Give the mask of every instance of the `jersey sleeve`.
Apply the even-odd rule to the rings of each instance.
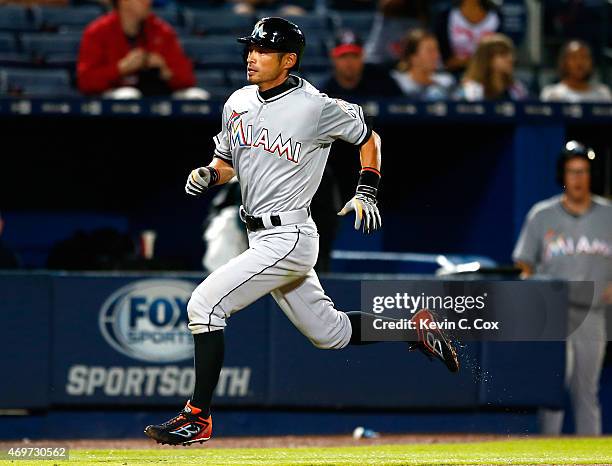
[[[213,137],[215,145],[214,156],[232,165],[233,165],[229,142],[228,121],[227,106],[224,106],[222,114],[222,126],[221,130],[218,134]]]
[[[539,262],[541,245],[540,247],[540,240],[541,236],[539,232],[537,217],[534,210],[532,209],[527,216],[522,228],[516,245],[513,252],[512,257],[515,262],[522,261],[534,267]]]
[[[340,99],[334,99],[326,97],[317,128],[317,141],[321,144],[329,144],[338,138],[355,145],[361,145],[369,139],[371,132],[365,121],[362,108],[358,105],[350,103]]]

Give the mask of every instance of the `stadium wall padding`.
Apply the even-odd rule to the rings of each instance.
[[[0,328],[0,337],[6,349],[3,358],[4,377],[0,387],[0,409],[32,409],[149,407],[153,409],[179,406],[190,396],[193,384],[191,336],[185,333],[187,298],[201,277],[197,275],[64,273],[4,274],[0,274],[0,303],[5,322]],[[315,409],[335,408],[358,409],[470,409],[511,407],[560,406],[563,402],[563,345],[550,343],[499,343],[479,342],[462,345],[460,351],[463,367],[459,374],[450,374],[440,363],[408,351],[406,343],[385,343],[348,348],[341,351],[315,349],[290,323],[268,295],[231,317],[226,330],[226,358],[215,401],[216,405],[230,408],[251,407]],[[360,309],[360,280],[324,279],[323,285],[338,307],[345,310]]]

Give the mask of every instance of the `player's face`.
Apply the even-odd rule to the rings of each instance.
[[[571,199],[577,201],[583,200],[590,192],[590,184],[591,180],[590,173],[590,166],[588,162],[581,158],[573,158],[566,162],[565,167],[564,180],[566,196]]]
[[[420,43],[416,53],[412,58],[412,66],[427,72],[432,73],[437,69],[440,59],[440,54],[438,44],[436,38],[425,38]]]
[[[247,80],[252,84],[262,85],[268,83],[273,83],[283,77],[285,70],[288,70],[296,62],[293,60],[288,63],[288,59],[296,54],[281,53],[262,47],[250,45],[248,49],[247,62]]]
[[[565,60],[565,67],[567,75],[570,78],[579,81],[587,80],[591,74],[593,65],[591,55],[588,49],[578,44],[572,47],[571,45]]]
[[[334,67],[337,75],[349,80],[355,79],[361,76],[364,66],[363,55],[360,53],[347,53],[333,58]]]

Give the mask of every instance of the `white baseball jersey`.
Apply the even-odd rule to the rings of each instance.
[[[332,142],[338,138],[358,146],[370,137],[361,107],[338,99],[329,98],[303,79],[291,76],[283,92],[275,91],[273,96],[267,98],[266,92],[260,93],[256,85],[245,86],[232,94],[224,106],[221,131],[214,139],[216,147],[214,155],[233,165],[240,183],[244,208],[249,214],[259,216],[265,213],[297,210],[308,206],[317,190],[326,164]]]
[[[244,208],[249,214],[257,216],[298,210],[308,206],[319,185],[332,142],[338,138],[359,146],[369,139],[371,132],[364,121],[363,112],[359,106],[327,97],[301,78],[291,76],[284,84],[268,91],[260,92],[257,86],[247,86],[235,92],[224,105],[221,131],[215,138],[215,156],[233,165],[240,183]],[[337,310],[330,298],[326,296],[313,268],[317,260],[319,238],[313,221],[309,218],[305,223],[283,225],[249,233],[249,249],[216,270],[195,289],[188,304],[189,328],[195,334],[223,329],[227,318],[266,294],[270,293],[293,324],[318,348],[342,348],[349,343],[352,331],[350,322],[346,314]]]

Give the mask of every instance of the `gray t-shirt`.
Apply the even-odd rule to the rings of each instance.
[[[534,205],[528,214],[513,253],[513,260],[527,263],[534,267],[536,273],[554,278],[576,281],[593,281],[595,285],[595,296],[592,303],[593,307],[603,307],[601,296],[608,282],[612,280],[612,203],[598,196],[592,196],[592,206],[586,213],[576,216],[569,213],[562,205],[560,194]],[[591,305],[590,300],[574,297],[574,304]]]
[[[409,73],[396,70],[392,70],[390,74],[402,91],[404,95],[416,100],[422,100],[431,101],[448,99],[455,84],[455,79],[449,73],[435,73],[432,77],[432,83],[428,85],[423,85],[415,81]]]
[[[308,207],[319,186],[332,143],[338,138],[356,145],[364,143],[370,134],[361,107],[338,99],[332,99],[301,78],[292,78],[298,80],[297,85],[266,100],[261,95],[256,85],[245,86],[232,94],[225,104],[222,116],[222,130],[215,138],[215,156],[232,164],[240,183],[244,208],[249,214],[259,216],[263,214],[289,211]]]
[[[565,84],[561,82],[559,83],[546,86],[542,89],[540,97],[542,101],[559,102],[568,102],[572,103],[587,102],[608,102],[612,101],[612,96],[608,87],[602,84],[592,84],[587,90],[579,91],[570,88]]]

